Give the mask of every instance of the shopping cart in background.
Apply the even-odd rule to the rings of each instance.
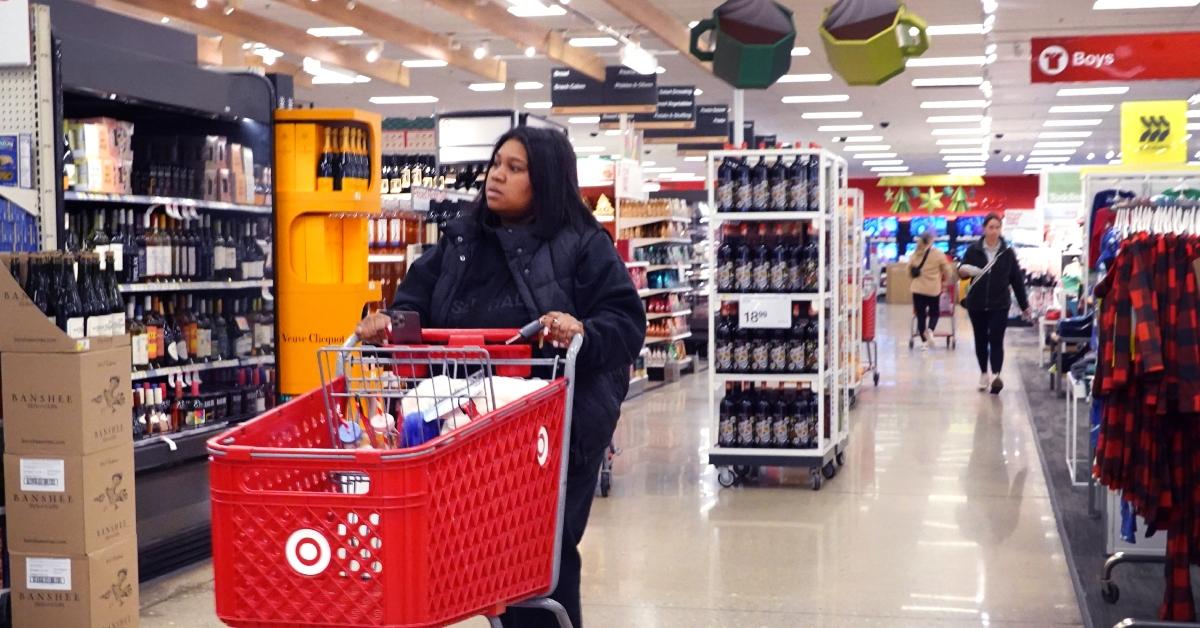
[[[933,330],[933,337],[938,338],[944,338],[948,349],[955,349],[957,345],[956,334],[956,308],[958,300],[959,287],[956,282],[942,285],[939,295],[939,318],[947,322],[948,331]],[[911,325],[910,335],[908,346],[910,350],[914,348],[916,339],[918,338],[917,321],[914,309]]]
[[[319,351],[323,386],[209,441],[216,605],[219,618],[230,626],[361,627],[435,627],[484,614],[495,628],[505,607],[541,608],[553,613],[563,628],[572,625],[561,605],[545,597],[557,586],[576,361],[582,341],[576,337],[563,358],[533,358],[529,345],[501,346],[513,330],[424,332],[422,346],[357,347],[353,337],[343,346]],[[423,381],[435,375],[466,377],[467,389],[426,393],[415,405],[440,412],[450,406],[471,416],[468,424],[413,447],[360,449],[340,432],[349,414],[394,408]],[[540,374],[549,380],[545,386],[498,409],[491,375],[527,377]],[[404,443],[405,430],[385,428],[373,437]]]

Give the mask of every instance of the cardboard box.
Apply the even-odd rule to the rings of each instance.
[[[136,519],[133,451],[131,441],[124,445],[85,456],[54,457],[20,454],[4,454],[4,464],[9,547],[11,551],[64,555],[89,553],[136,537]]]
[[[43,314],[15,280],[9,268],[9,257],[0,253],[0,322],[0,352],[40,352],[67,353],[109,349],[129,345],[129,335],[107,337],[74,339],[61,330]]]
[[[75,354],[9,352],[0,354],[0,377],[4,394],[3,398],[4,434],[7,453],[59,456],[85,455],[132,442],[131,352],[127,345]]]
[[[892,304],[912,304],[911,279],[908,263],[893,263],[887,267],[887,303]]]
[[[12,584],[11,593],[14,628],[136,628],[139,624],[139,606],[138,565],[136,541],[130,540],[84,555],[58,556],[15,552],[11,554]]]

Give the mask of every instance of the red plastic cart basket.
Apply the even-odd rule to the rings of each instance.
[[[581,341],[577,338],[561,363],[563,376],[528,396],[473,420],[470,424],[417,447],[387,450],[337,449],[327,424],[326,393],[346,391],[346,378],[339,378],[209,441],[216,607],[219,619],[232,626],[439,627],[477,615],[497,616],[508,605],[546,606],[548,601],[537,599],[553,590],[557,583],[575,365]],[[392,356],[415,354],[417,347],[388,348]],[[540,366],[548,360],[530,359],[527,366]],[[430,334],[425,341],[448,341]]]

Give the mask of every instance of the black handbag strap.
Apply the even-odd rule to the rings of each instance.
[[[925,264],[932,249],[933,245],[931,244],[929,248],[926,251],[922,259],[922,262],[915,269],[919,271],[923,269],[924,264]]]

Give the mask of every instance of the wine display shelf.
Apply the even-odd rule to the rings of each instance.
[[[275,364],[275,355],[263,355],[232,359],[220,360],[184,365],[172,366],[134,371],[131,376],[131,381],[141,381],[160,377],[196,373],[221,369]]]
[[[137,294],[171,292],[182,292],[251,289],[259,288],[266,289],[273,287],[274,282],[270,279],[255,280],[204,281],[194,282],[180,282],[176,281],[160,282],[151,282],[131,284],[120,284],[119,289],[122,294]]]
[[[272,207],[268,205],[239,204],[226,202],[201,200],[186,198],[154,196],[111,194],[76,191],[65,191],[64,200],[78,202],[119,203],[137,205],[160,205],[186,207],[219,211],[268,216],[272,214]]]

